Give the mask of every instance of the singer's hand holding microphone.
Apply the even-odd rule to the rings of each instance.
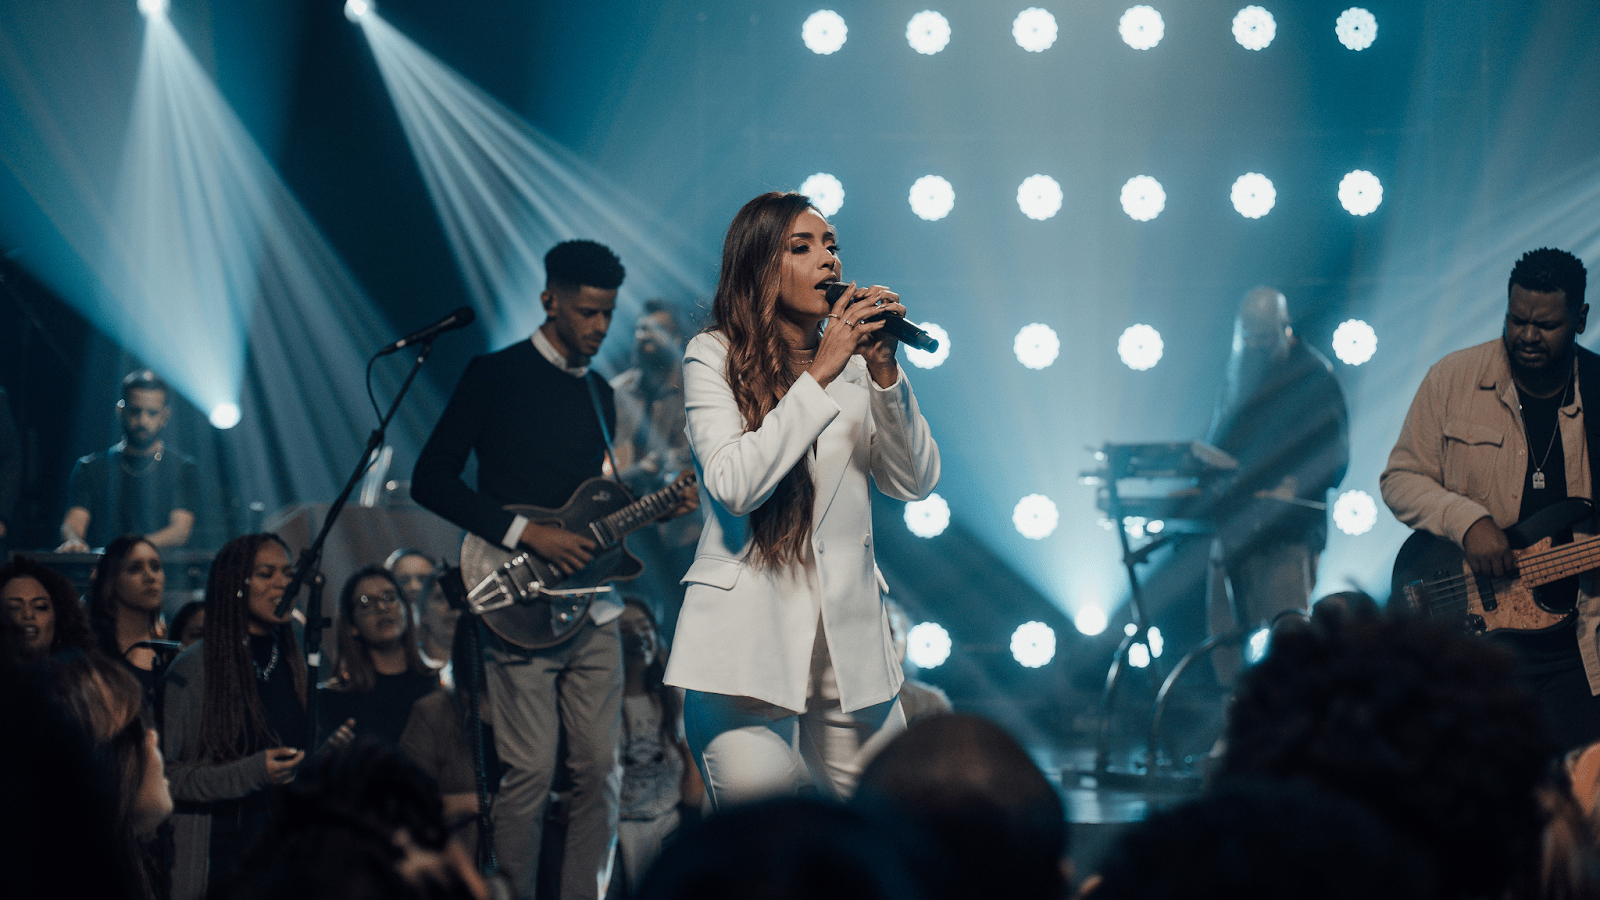
[[[854,283],[835,282],[827,285],[826,296],[830,308],[811,373],[825,388],[843,368],[851,355],[862,355],[875,382],[885,388],[898,379],[898,365],[895,355],[899,340],[909,340],[906,330],[927,336],[904,318],[906,310],[895,293],[880,285],[860,289]]]

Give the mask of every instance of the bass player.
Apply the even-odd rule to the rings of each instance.
[[[597,548],[588,537],[527,519],[503,508],[512,504],[560,508],[584,480],[602,474],[608,435],[616,424],[612,389],[588,368],[611,324],[624,269],[611,249],[590,240],[559,243],[545,257],[546,289],[539,295],[547,318],[531,338],[471,361],[417,461],[411,490],[417,502],[486,541],[513,550],[531,550],[562,574],[583,569]],[[618,751],[624,678],[617,619],[623,605],[604,593],[595,595],[583,623],[557,645],[531,651],[486,633],[487,676],[497,751],[505,766],[493,823],[497,855],[520,898],[534,897],[544,817],[557,762],[557,740],[564,732],[572,791],[559,894],[565,900],[603,896],[609,879],[619,811]],[[461,476],[470,454],[477,456],[477,488],[470,488]]]
[[[1518,563],[1503,529],[1569,497],[1593,498],[1597,459],[1589,450],[1600,438],[1600,416],[1586,415],[1585,399],[1600,401],[1600,356],[1575,345],[1586,324],[1586,271],[1581,261],[1566,251],[1544,248],[1526,253],[1513,267],[1508,283],[1508,304],[1501,338],[1450,354],[1431,368],[1417,392],[1381,480],[1382,498],[1403,523],[1459,544],[1472,571],[1479,576],[1516,576]],[[1558,626],[1537,631],[1493,632],[1518,652],[1527,678],[1543,699],[1564,748],[1571,748],[1600,740],[1600,595],[1592,572],[1544,586],[1541,601],[1548,606],[1576,603],[1577,614]],[[1578,522],[1580,531],[1593,531],[1592,522]]]

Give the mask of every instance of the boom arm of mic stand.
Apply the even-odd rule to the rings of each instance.
[[[303,649],[307,656],[306,709],[308,714],[310,735],[304,747],[314,749],[317,726],[317,699],[316,690],[322,626],[322,576],[319,569],[324,547],[333,526],[355,488],[367,470],[374,453],[384,442],[387,428],[433,347],[430,340],[423,343],[416,360],[379,425],[370,435],[366,446],[351,475],[325,516],[320,530],[313,542],[302,553],[276,610],[277,618],[284,618],[293,606],[300,590],[315,572],[315,579],[307,610],[307,646]]]

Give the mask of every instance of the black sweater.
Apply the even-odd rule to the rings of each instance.
[[[605,443],[584,378],[574,377],[548,362],[529,339],[472,360],[461,378],[445,410],[419,456],[413,476],[412,495],[419,504],[498,546],[515,516],[501,508],[507,504],[528,504],[551,508],[561,508],[583,480],[601,474]],[[614,428],[616,415],[612,389],[592,371],[587,379],[596,385],[609,428]],[[470,453],[477,453],[477,490],[470,489],[461,476]]]

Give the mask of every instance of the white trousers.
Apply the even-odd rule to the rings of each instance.
[[[694,691],[686,692],[684,714],[686,737],[703,776],[708,801],[714,809],[800,791],[809,784],[825,797],[848,800],[864,767],[878,751],[907,726],[898,698],[848,713],[841,709],[837,682],[820,628],[813,650],[807,709],[798,713],[754,698]]]

